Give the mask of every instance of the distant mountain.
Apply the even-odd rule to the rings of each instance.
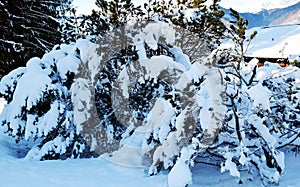
[[[293,5],[297,3],[297,0],[258,0],[261,2],[256,5],[262,4],[261,5],[256,7],[261,7],[261,10],[256,12],[255,13],[266,10],[272,10],[277,9],[281,8],[280,9],[288,7]],[[246,7],[249,5],[244,6]],[[251,0],[254,1],[256,0]],[[299,3],[299,0],[298,1]]]
[[[257,13],[240,13],[240,14],[243,18],[248,20],[249,24],[249,28],[263,26],[272,26],[276,25],[293,24],[300,24],[300,0],[299,2],[291,6],[285,8],[281,8],[268,10],[264,10]],[[229,15],[231,13],[228,9],[224,9],[227,15],[224,19],[228,21],[232,19]]]
[[[228,9],[230,7],[242,13],[248,12],[249,13],[257,13],[264,10],[268,10],[280,8],[284,8],[295,4],[300,1],[298,0],[253,0],[249,1],[237,0],[221,0],[220,2],[220,6],[221,6]]]

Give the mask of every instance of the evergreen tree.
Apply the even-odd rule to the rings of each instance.
[[[134,5],[131,0],[117,0],[109,1],[109,2],[105,0],[96,0],[96,5],[99,7],[101,15],[107,17],[109,21],[109,23],[113,25],[113,27],[117,27],[122,25],[128,21],[130,19],[140,15],[142,11],[138,5],[138,7],[134,6]]]
[[[255,32],[247,38],[245,34],[247,23],[235,11],[231,12],[236,19],[228,29],[221,20],[224,13],[219,9],[217,0],[213,1],[212,6],[207,7],[202,0],[180,1],[175,5],[170,2],[149,2],[145,14],[129,1],[116,0],[108,2],[100,0],[96,2],[101,9],[85,17],[81,25],[88,29],[87,33],[94,34],[100,39],[96,44],[85,40],[79,40],[74,44],[59,46],[40,58],[34,58],[28,61],[26,67],[14,70],[2,79],[0,85],[0,96],[5,98],[7,102],[0,120],[3,131],[10,136],[29,159],[57,159],[89,157],[108,152],[116,151],[108,156],[112,157],[129,142],[130,146],[134,144],[150,167],[148,174],[153,175],[163,170],[169,171],[169,185],[185,186],[192,181],[190,168],[197,161],[220,166],[222,172],[228,170],[232,176],[238,177],[242,183],[242,176],[239,170],[246,170],[252,175],[256,169],[261,177],[263,184],[277,183],[284,169],[284,156],[283,149],[287,146],[298,147],[299,129],[299,90],[296,84],[296,79],[299,69],[281,71],[278,67],[270,65],[265,67],[267,72],[277,72],[265,76],[264,69],[258,69],[255,61],[248,63],[244,62],[243,56],[250,41],[255,37]],[[220,39],[230,36],[235,46],[231,49],[216,48]],[[129,26],[124,26],[132,17],[134,21],[141,19],[141,23],[130,22]],[[74,34],[70,33],[64,40],[72,39]],[[36,81],[32,84],[33,77]],[[26,88],[31,84],[31,89]]]
[[[70,5],[70,0],[29,0],[31,1],[19,0],[15,1],[1,0],[0,5],[0,14],[1,18],[0,23],[1,34],[0,35],[0,57],[1,71],[0,77],[1,77],[17,67],[24,66],[31,57],[37,56],[41,57],[46,52],[50,51],[54,45],[59,44],[61,39],[61,35],[59,31],[60,24],[59,20]]]
[[[247,51],[250,44],[254,37],[256,36],[257,32],[258,31],[255,31],[251,34],[249,38],[246,38],[245,33],[246,35],[246,30],[248,26],[248,21],[243,19],[236,10],[230,8],[231,14],[229,14],[235,18],[235,20],[229,22],[231,23],[230,28],[227,29],[227,33],[228,32],[230,36],[229,37],[231,38],[235,45],[235,51],[238,55],[236,56],[238,64],[239,64],[243,62],[244,60],[244,56]],[[240,69],[240,65],[238,65],[236,69]],[[244,44],[248,43],[247,44],[247,45]]]
[[[89,15],[81,15],[80,20],[79,29],[80,27],[80,34],[81,32],[83,37],[84,37],[88,35],[93,38],[95,39],[93,40],[100,39],[98,38],[104,34],[104,33],[110,29],[107,17],[101,16],[99,11],[92,10],[92,13]]]
[[[81,37],[83,37],[80,31],[79,24],[80,17],[77,17],[75,8],[69,8],[71,9],[67,9],[67,10],[64,14],[60,20],[60,27],[59,29],[61,33],[61,41],[62,43],[66,43],[75,42],[75,40]]]
[[[206,56],[214,49],[220,44],[220,40],[224,38],[224,34],[226,29],[224,24],[221,18],[225,15],[224,11],[220,9],[218,4],[219,0],[214,0],[212,4],[209,6],[205,4],[206,0],[178,0],[176,4],[171,1],[149,1],[151,8],[148,8],[148,15],[150,15],[154,18],[157,17],[161,20],[180,26],[181,32],[185,32],[187,30],[193,33],[182,38],[176,45],[181,47],[184,53],[189,54],[192,62],[193,63],[201,60],[201,57]]]
[[[80,25],[79,23],[80,32],[84,36],[90,35],[94,40],[98,38],[108,31],[116,28],[123,25],[129,20],[133,18],[140,18],[144,13],[139,6],[134,5],[131,0],[115,0],[111,1],[101,0],[96,0],[96,4],[99,9],[92,11],[92,14],[88,15],[82,15],[80,18]]]
[[[81,50],[82,46],[88,46],[92,44],[87,41],[84,41],[76,45],[75,44],[67,46],[65,45],[59,46],[50,52],[45,54],[42,58],[34,57],[27,62],[26,67],[20,67],[3,77],[0,84],[0,97],[5,98],[8,103],[0,117],[1,131],[7,134],[11,138],[10,145],[18,145],[15,153],[18,157],[22,157],[26,156],[27,159],[43,160],[54,159],[78,158],[96,156],[91,150],[89,146],[77,131],[76,124],[74,119],[71,87],[77,68],[81,62]]]

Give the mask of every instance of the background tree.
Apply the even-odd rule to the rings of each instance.
[[[121,26],[125,23],[130,19],[139,16],[142,12],[141,7],[139,6],[135,6],[131,0],[114,0],[107,2],[109,1],[103,0],[96,0],[96,5],[100,8],[99,12],[101,13],[101,16],[104,16],[108,18],[110,24],[111,24],[115,27]]]
[[[187,30],[193,33],[192,35],[188,35],[182,38],[181,42],[180,39],[176,45],[181,47],[184,53],[189,54],[192,63],[201,60],[201,57],[206,56],[214,49],[220,44],[220,40],[224,37],[225,26],[221,18],[225,15],[224,11],[220,9],[218,4],[219,0],[214,0],[211,5],[205,5],[206,0],[178,0],[176,4],[171,1],[149,1],[150,7],[152,7],[147,9],[148,13],[147,15],[151,15],[150,20],[155,18],[164,21],[169,22],[175,25],[178,25],[180,30],[181,29],[183,33]]]
[[[68,8],[64,13],[60,20],[60,25],[59,30],[61,33],[61,41],[62,43],[66,43],[75,42],[76,40],[77,39],[82,37],[83,38],[84,36],[82,32],[82,29],[80,29],[80,20],[83,15],[78,17],[76,14],[76,9],[74,8]]]
[[[17,67],[24,66],[31,57],[37,56],[41,57],[46,52],[50,51],[54,45],[59,44],[61,40],[61,33],[59,32],[60,24],[60,20],[70,7],[71,0],[31,0],[27,1],[23,0],[11,1],[5,0],[1,0],[0,5],[0,27],[1,31],[0,38],[0,60],[1,68],[0,77],[1,77]]]

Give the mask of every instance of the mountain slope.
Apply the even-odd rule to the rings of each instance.
[[[288,13],[282,15],[278,18],[274,20],[270,23],[270,26],[277,25],[291,24],[295,24],[300,23],[300,7],[298,10],[294,10],[290,12],[286,12]]]
[[[236,0],[222,0],[220,3],[221,6],[225,8],[229,9],[230,7],[242,13],[248,12],[253,13],[257,13],[264,10],[269,10],[274,9],[285,8],[293,5],[300,1],[298,0],[253,0],[245,2],[246,1]]]
[[[285,8],[268,10],[264,10],[257,13],[240,13],[241,16],[249,21],[249,28],[263,26],[270,26],[288,24],[295,24],[300,23],[300,2],[297,3],[291,6]],[[229,16],[225,16],[225,20],[229,20],[233,19]],[[225,9],[225,13],[229,15],[230,11],[227,9]]]
[[[257,28],[253,28],[248,30],[247,35],[250,35],[255,29],[258,33],[257,36],[253,40],[250,45],[246,55],[254,57],[262,57],[285,58],[289,58],[290,61],[299,60],[300,52],[298,47],[300,39],[300,25],[286,25],[284,26],[269,27]]]

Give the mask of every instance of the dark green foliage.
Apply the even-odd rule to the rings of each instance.
[[[220,40],[224,37],[224,33],[226,29],[221,19],[225,15],[224,11],[219,9],[218,1],[214,1],[212,5],[208,6],[204,4],[207,1],[203,0],[193,0],[195,1],[178,0],[176,5],[172,2],[162,1],[149,1],[150,7],[152,8],[148,8],[148,15],[154,17],[158,17],[162,21],[170,22],[175,25],[180,26],[181,29],[184,29],[189,31],[193,34],[188,34],[182,39],[182,43],[178,44],[186,54],[190,54],[190,56],[192,63],[199,60],[203,56],[208,54],[220,44]],[[197,55],[194,53],[198,53]]]
[[[129,18],[132,17],[138,16],[142,14],[141,6],[135,7],[131,0],[114,0],[107,2],[109,1],[103,0],[96,0],[96,5],[99,7],[100,11],[99,10],[100,15],[108,18],[109,22],[110,23],[114,26],[120,26],[125,23],[126,23]]]
[[[96,0],[96,5],[100,8],[96,10],[92,10],[92,14],[88,15],[82,15],[77,19],[80,19],[80,22],[78,30],[82,37],[89,35],[96,39],[97,39],[105,33],[111,29],[121,26],[125,23],[131,18],[140,16],[144,14],[141,9],[140,6],[136,7],[130,0],[115,0],[111,1],[101,0]]]
[[[79,26],[78,19],[76,15],[76,10],[75,8],[72,8],[67,11],[67,15],[64,15],[62,21],[61,19],[61,24],[59,29],[62,37],[61,40],[62,43],[66,43],[75,42],[75,40],[81,37],[80,33],[79,32]]]
[[[292,63],[291,61],[291,65],[294,66],[300,67],[300,63],[296,58]]]
[[[219,9],[218,0],[214,1],[212,5],[208,6],[204,4],[206,1],[199,0],[195,1],[178,1],[177,4],[167,1],[156,1],[150,0],[144,4],[144,10],[142,10],[140,6],[134,6],[131,0],[115,0],[111,1],[101,0],[97,0],[96,5],[100,8],[93,11],[91,15],[84,15],[79,18],[81,20],[78,28],[79,32],[82,36],[91,35],[96,36],[97,39],[109,30],[116,28],[122,25],[132,18],[138,21],[152,21],[157,19],[174,24],[193,33],[192,37],[187,35],[179,46],[187,46],[187,48],[182,50],[186,53],[192,54],[192,62],[199,60],[201,56],[206,55],[218,45],[220,44],[220,41],[224,36],[225,27],[221,19],[224,15],[224,11]],[[190,11],[193,12],[194,16],[189,18],[188,19],[186,13]],[[200,51],[201,49],[202,52],[195,55],[195,51]]]
[[[60,43],[61,37],[59,30],[60,25],[59,20],[70,5],[70,0],[28,0],[30,1],[22,0],[11,1],[9,0],[1,0],[0,3],[0,56],[0,64],[1,68],[0,73],[0,78],[12,70],[18,68],[16,67],[24,66],[29,59],[36,56],[41,57],[46,52],[51,50],[53,46]]]
[[[99,36],[103,35],[109,28],[108,20],[107,19],[100,16],[100,12],[93,10],[91,15],[83,15],[79,18],[83,21],[80,22],[80,27],[78,27],[82,30],[81,32],[84,36],[86,35]]]
[[[231,40],[232,39],[235,44],[235,50],[239,56],[236,60],[239,63],[244,60],[244,55],[246,52],[248,48],[250,43],[257,34],[257,31],[254,31],[247,39],[245,35],[246,34],[246,30],[248,26],[248,21],[243,19],[235,9],[230,8],[231,13],[230,15],[235,19],[229,22],[232,23],[228,29],[227,30],[230,35]],[[236,67],[239,69],[240,67],[241,66]],[[246,49],[245,47],[246,45]]]
[[[116,54],[114,58],[109,59],[107,63],[104,65],[103,69],[99,74],[99,79],[96,86],[96,93],[95,98],[96,102],[96,106],[100,121],[103,126],[106,127],[113,126],[113,137],[119,140],[126,129],[125,126],[118,121],[114,113],[112,106],[111,94],[112,90],[112,85],[118,77],[121,70],[132,61],[137,60],[137,51],[131,46],[127,47],[129,48],[123,50]],[[108,79],[110,81],[104,81]]]

